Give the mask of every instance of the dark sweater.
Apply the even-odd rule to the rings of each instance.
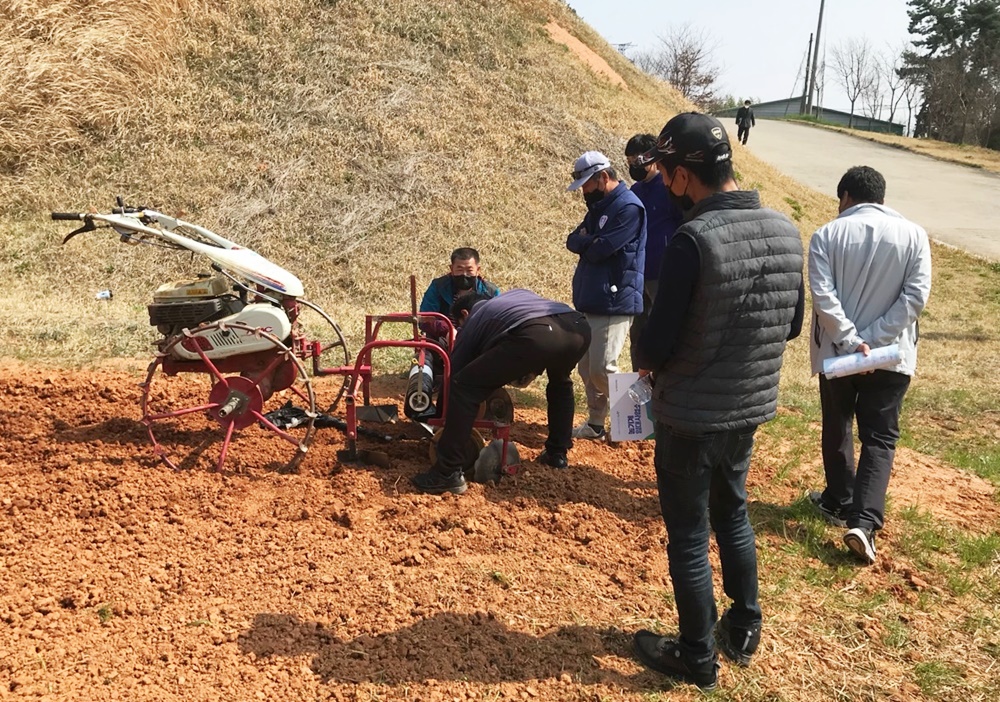
[[[548,316],[574,312],[568,305],[544,298],[530,291],[522,289],[514,289],[492,299],[476,303],[458,333],[451,357],[451,368],[453,376],[474,359],[490,348],[508,332],[531,320]]]
[[[644,281],[651,281],[659,278],[663,258],[666,247],[672,239],[676,230],[683,222],[683,215],[670,199],[662,179],[658,176],[648,181],[638,181],[632,185],[631,190],[644,205],[647,217],[647,240],[645,250]]]

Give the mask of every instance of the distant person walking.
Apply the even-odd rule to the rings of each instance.
[[[640,156],[656,147],[656,137],[650,134],[636,134],[628,141],[625,150],[630,176],[634,181],[631,190],[645,206],[647,220],[647,234],[645,250],[643,311],[634,317],[629,332],[631,361],[633,371],[638,369],[637,347],[648,318],[658,288],[659,276],[665,249],[683,220],[683,215],[669,197],[662,179],[654,163],[644,164],[636,163]]]
[[[598,151],[588,151],[575,160],[569,191],[581,190],[588,210],[581,224],[568,235],[566,247],[579,257],[572,284],[573,306],[584,313],[592,331],[592,342],[577,367],[587,392],[588,418],[573,431],[574,438],[603,439],[606,433],[605,424],[609,411],[609,375],[618,371],[617,360],[624,346],[633,317],[642,313],[646,238],[646,213],[643,204],[618,177],[606,156]]]
[[[744,145],[746,145],[751,127],[755,127],[755,117],[752,109],[750,100],[745,100],[743,106],[738,109],[736,117],[736,123],[738,126],[738,140]]]
[[[815,232],[810,241],[808,267],[814,313],[811,338],[812,373],[818,373],[822,414],[822,453],[826,482],[825,491],[811,493],[809,497],[829,523],[849,529],[843,538],[849,549],[869,565],[876,561],[875,532],[883,528],[886,494],[899,433],[898,421],[902,402],[916,367],[917,319],[927,301],[931,285],[931,255],[926,231],[883,204],[886,186],[883,175],[868,166],[850,168],[838,183],[839,216]],[[896,366],[863,374],[828,379],[822,372],[824,359],[887,346],[898,343],[902,359]],[[852,425],[856,417],[861,445],[860,458],[855,469]]]

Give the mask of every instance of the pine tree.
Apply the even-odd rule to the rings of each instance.
[[[905,54],[903,72],[909,79],[919,83],[923,95],[923,107],[917,119],[919,136],[931,136],[952,142],[996,146],[993,142],[1000,141],[1000,3],[996,0],[909,0],[910,33],[919,37],[914,43],[915,50]]]

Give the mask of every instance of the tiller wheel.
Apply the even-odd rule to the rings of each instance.
[[[219,321],[187,330],[168,339],[150,364],[141,394],[142,423],[146,426],[157,456],[172,468],[190,468],[209,461],[216,470],[222,470],[228,458],[235,469],[268,468],[293,472],[305,455],[315,433],[316,402],[311,380],[303,363],[290,348],[274,335],[257,327]],[[267,342],[270,348],[221,358],[209,357],[218,350],[204,339],[224,340],[248,335]],[[280,428],[266,416],[289,402],[306,407],[305,418],[291,431]],[[199,360],[182,360],[178,345]],[[292,453],[291,458],[286,457],[290,445]]]
[[[317,397],[317,405],[324,414],[334,414],[350,382],[350,376],[330,375],[321,372],[325,369],[343,367],[352,363],[352,359],[342,332],[338,324],[322,309],[310,301],[299,297],[295,302],[299,305],[292,327],[293,343],[300,358],[312,359],[307,366]]]

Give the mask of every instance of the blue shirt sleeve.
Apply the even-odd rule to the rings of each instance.
[[[440,312],[443,304],[443,301],[437,289],[436,280],[432,280],[424,294],[419,309],[420,312]]]

